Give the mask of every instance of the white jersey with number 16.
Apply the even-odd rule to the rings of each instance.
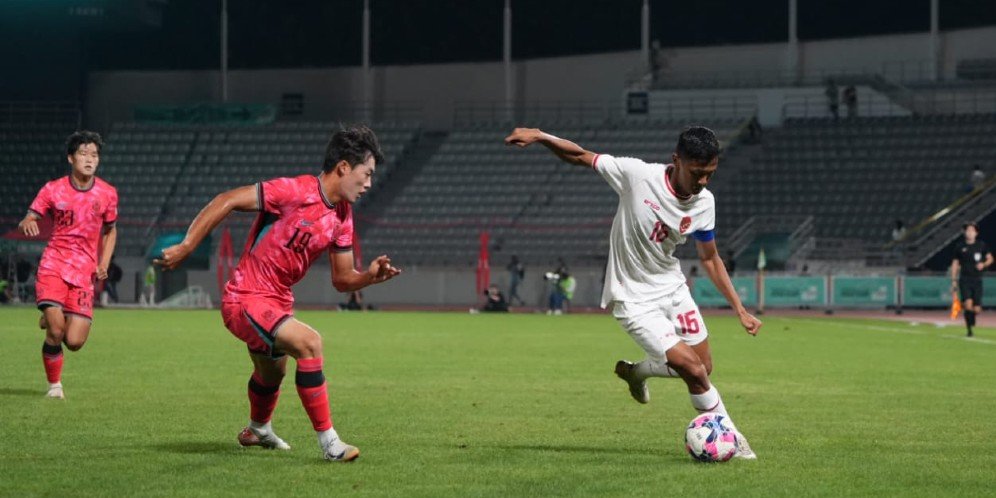
[[[679,199],[668,180],[675,166],[656,163],[647,163],[639,159],[596,155],[592,165],[620,197],[610,234],[610,250],[601,304],[603,308],[613,301],[641,303],[658,300],[675,292],[686,280],[673,253],[676,246],[685,242],[688,234],[701,241],[709,241],[714,239],[715,211],[715,197],[706,189],[686,199]]]

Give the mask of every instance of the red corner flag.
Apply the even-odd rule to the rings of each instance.
[[[482,231],[479,238],[480,242],[479,256],[478,258],[476,276],[476,292],[478,296],[482,295],[487,289],[490,283],[490,272],[488,247],[489,243],[489,233],[486,231]]]

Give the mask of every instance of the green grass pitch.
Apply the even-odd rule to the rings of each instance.
[[[97,310],[91,339],[80,353],[67,353],[64,374],[66,401],[43,399],[46,384],[39,356],[43,334],[35,326],[38,312],[27,308],[0,310],[0,334],[4,354],[0,369],[0,495],[286,496],[350,494],[404,496],[870,496],[992,496],[996,479],[996,330],[980,329],[980,341],[961,340],[962,329],[873,321],[768,317],[759,338],[748,337],[731,317],[707,317],[716,365],[713,377],[736,423],[750,440],[760,460],[708,465],[694,462],[683,452],[683,427],[694,415],[683,384],[673,379],[652,379],[650,405],[635,404],[611,369],[618,358],[640,359],[640,351],[610,316],[474,315],[438,313],[371,313],[299,312],[298,317],[322,332],[335,425],[344,439],[362,449],[360,460],[347,465],[324,462],[289,375],[273,420],[276,431],[294,447],[289,453],[239,448],[235,437],[247,420],[246,382],[251,369],[243,346],[223,328],[218,311]]]

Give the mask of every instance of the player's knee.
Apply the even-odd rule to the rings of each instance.
[[[66,338],[64,342],[67,348],[71,351],[78,351],[84,346],[85,342],[84,340],[76,339],[70,339]]]
[[[690,387],[698,386],[708,388],[708,377],[709,373],[705,365],[697,358],[687,357],[683,357],[669,360],[669,364],[674,368]]]
[[[296,357],[299,358],[314,358],[322,356],[323,345],[321,336],[317,332],[303,335],[296,345],[297,346]]]
[[[713,365],[711,359],[703,361],[703,365],[706,371],[707,376],[712,374],[713,369]]]
[[[51,341],[57,344],[58,343],[64,342],[66,336],[65,331],[65,326],[60,324],[60,325],[49,323],[47,329],[47,334]]]

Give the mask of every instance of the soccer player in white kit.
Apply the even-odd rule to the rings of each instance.
[[[593,168],[620,197],[610,236],[610,249],[601,306],[612,305],[613,316],[646,353],[646,359],[635,364],[624,360],[617,362],[614,372],[628,384],[630,393],[637,402],[648,403],[650,398],[645,379],[652,377],[680,377],[687,384],[693,407],[701,413],[716,412],[729,416],[718,392],[709,379],[712,363],[706,328],[672,251],[690,235],[695,239],[701,266],[737,314],[742,325],[749,334],[756,335],[762,324],[744,308],[726,271],[715,242],[715,199],[705,187],[718,167],[719,145],[713,130],[693,125],[681,133],[670,164],[647,163],[639,159],[592,153],[570,141],[553,136],[538,129],[516,128],[505,140],[505,144],[525,147],[534,143],[541,143],[565,162]],[[739,430],[736,457],[748,459],[757,458]]]

